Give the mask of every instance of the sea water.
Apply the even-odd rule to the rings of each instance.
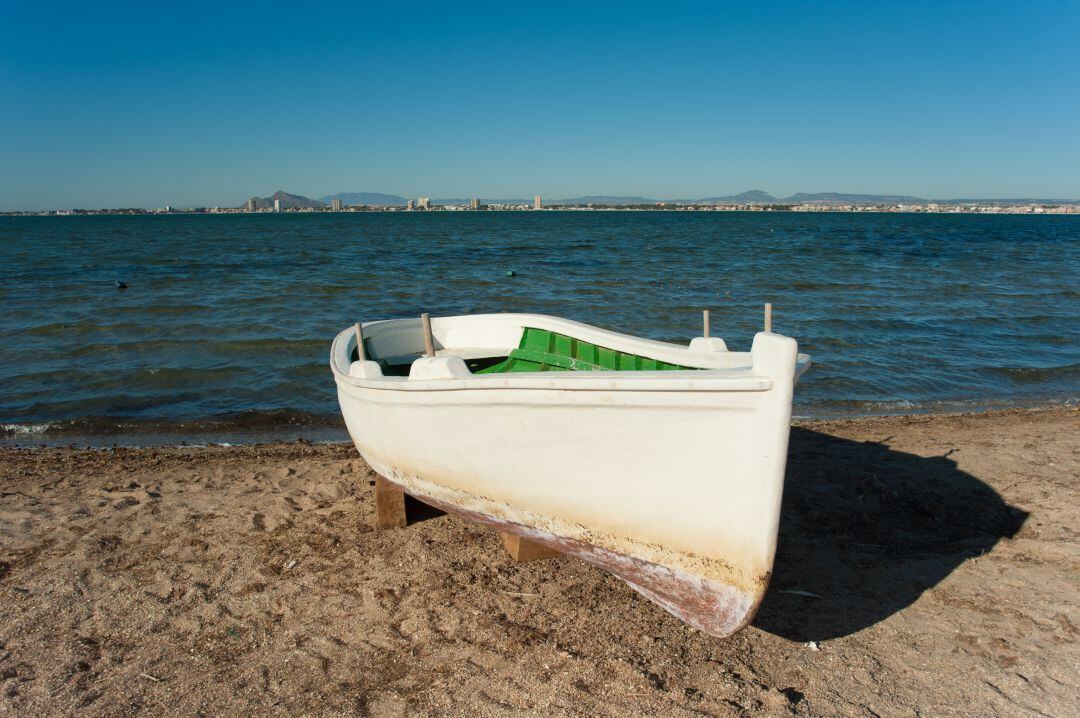
[[[497,312],[535,312],[557,315],[653,339],[684,343],[701,333],[701,309],[712,310],[712,334],[745,351],[762,325],[762,305],[773,303],[773,330],[794,337],[815,362],[796,388],[795,415],[813,417],[1076,404],[1080,389],[1080,216],[1054,216],[759,212],[569,212],[547,211],[32,217],[0,217],[0,442],[30,444],[74,441],[140,443],[345,437],[327,357],[335,333],[359,320]]]

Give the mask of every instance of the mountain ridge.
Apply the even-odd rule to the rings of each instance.
[[[569,198],[544,200],[543,205],[550,207],[559,206],[596,205],[619,206],[659,204],[806,204],[868,205],[883,204],[986,204],[991,203],[1004,205],[1035,204],[1075,204],[1080,200],[1033,198],[1011,199],[928,199],[907,195],[828,192],[808,193],[799,192],[780,199],[763,190],[754,189],[737,194],[713,196],[696,199],[660,199],[631,195],[587,195]],[[357,205],[374,206],[405,206],[409,199],[399,195],[375,192],[344,192],[326,195],[317,200],[300,195],[279,191],[267,198],[254,197],[258,209],[273,208],[274,200],[280,198],[282,209],[327,207],[334,199],[340,199],[345,206]],[[517,198],[479,198],[480,204],[531,205],[533,199]],[[433,205],[468,205],[471,198],[432,198]]]
[[[275,200],[279,200],[282,209],[310,208],[316,208],[327,207],[326,203],[300,195],[293,194],[279,190],[269,197],[262,198],[255,196],[250,199],[255,200],[255,205],[257,209],[273,209]]]
[[[902,195],[877,195],[828,192],[820,193],[797,193],[783,199],[787,203],[804,203],[808,202],[846,204],[870,204],[879,203],[894,204],[901,203],[905,204],[928,203],[932,201],[912,196]]]
[[[344,205],[392,206],[403,206],[407,204],[407,199],[398,195],[375,192],[343,192],[321,197],[320,201],[328,205],[335,199],[340,199]]]

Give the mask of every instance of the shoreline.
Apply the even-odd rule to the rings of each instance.
[[[806,716],[928,714],[1067,715],[1080,695],[1075,609],[1080,576],[1080,408],[796,421],[792,430],[778,551],[768,595],[752,626],[728,639],[713,639],[681,623],[607,574],[568,557],[516,565],[494,532],[456,518],[423,511],[404,529],[374,531],[373,473],[350,444],[273,443],[243,447],[0,448],[0,712],[31,714],[231,713],[258,714],[673,716],[771,714]]]
[[[155,419],[148,420],[85,418],[0,423],[0,449],[11,448],[23,449],[68,447],[91,448],[155,448],[193,446],[239,446],[268,445],[303,440],[315,444],[351,443],[348,433],[338,414],[324,416],[304,414],[300,421],[286,420],[253,426],[243,420],[233,423],[221,417],[171,422]],[[864,413],[824,412],[818,415],[793,412],[792,426],[812,425],[836,422],[909,417],[947,417],[1020,412],[1068,411],[1079,408],[1075,398],[1056,401],[1033,401],[1032,405],[978,406],[969,409],[943,410],[913,408],[909,411],[886,413],[868,412]],[[89,430],[85,425],[99,422],[107,428]],[[271,417],[281,410],[251,413]],[[114,430],[112,426],[122,426],[127,430]],[[947,406],[963,402],[942,402]]]

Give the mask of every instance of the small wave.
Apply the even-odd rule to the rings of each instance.
[[[1065,365],[1048,367],[992,367],[988,369],[991,373],[1017,381],[1024,382],[1038,382],[1057,379],[1080,377],[1080,364]]]
[[[895,399],[893,400],[831,400],[816,402],[800,407],[803,411],[825,410],[823,411],[836,410],[852,413],[856,415],[865,413],[870,414],[907,413],[932,405],[934,401],[923,404],[906,399]]]
[[[876,291],[881,288],[872,285],[857,283],[851,283],[836,281],[817,281],[795,280],[788,285],[790,289],[796,291],[816,291],[820,290],[829,291],[842,291],[846,292],[869,291]]]
[[[71,350],[70,357],[94,356],[107,353],[162,352],[181,350],[190,353],[195,352],[250,356],[266,352],[274,352],[300,356],[316,354],[321,357],[327,343],[325,338],[297,338],[269,337],[246,339],[209,339],[204,337],[212,336],[218,331],[211,327],[195,327],[188,330],[189,336],[179,336],[172,338],[142,338],[131,341],[115,341],[108,343],[92,343],[82,344]],[[201,335],[197,337],[191,336],[197,332]]]
[[[46,434],[54,427],[54,423],[14,423],[0,424],[0,436],[30,436]]]
[[[46,422],[17,422],[0,424],[0,436],[15,437],[75,435],[84,436],[124,435],[149,433],[160,434],[203,434],[241,431],[246,432],[272,431],[288,429],[324,429],[341,427],[342,421],[338,415],[322,415],[294,409],[273,409],[269,410],[252,410],[189,420],[172,421],[111,416],[82,417]]]
[[[1000,399],[944,399],[910,400],[906,399],[886,400],[832,400],[805,403],[797,402],[793,408],[793,418],[801,420],[818,419],[850,418],[872,416],[981,412],[1014,408],[1035,409],[1077,406],[1078,398],[1074,396],[1063,397],[1035,397]]]

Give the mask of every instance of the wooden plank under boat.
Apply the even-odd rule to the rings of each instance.
[[[360,453],[379,475],[422,501],[575,556],[609,571],[679,618],[714,636],[726,636],[749,624],[767,588],[775,552],[794,384],[810,362],[793,339],[767,331],[756,334],[750,352],[731,352],[720,338],[699,337],[684,346],[634,337],[551,316],[528,314],[500,314],[433,318],[428,336],[420,319],[387,320],[362,324],[363,352],[357,351],[357,329],[343,330],[334,341],[330,360],[346,425]]]

